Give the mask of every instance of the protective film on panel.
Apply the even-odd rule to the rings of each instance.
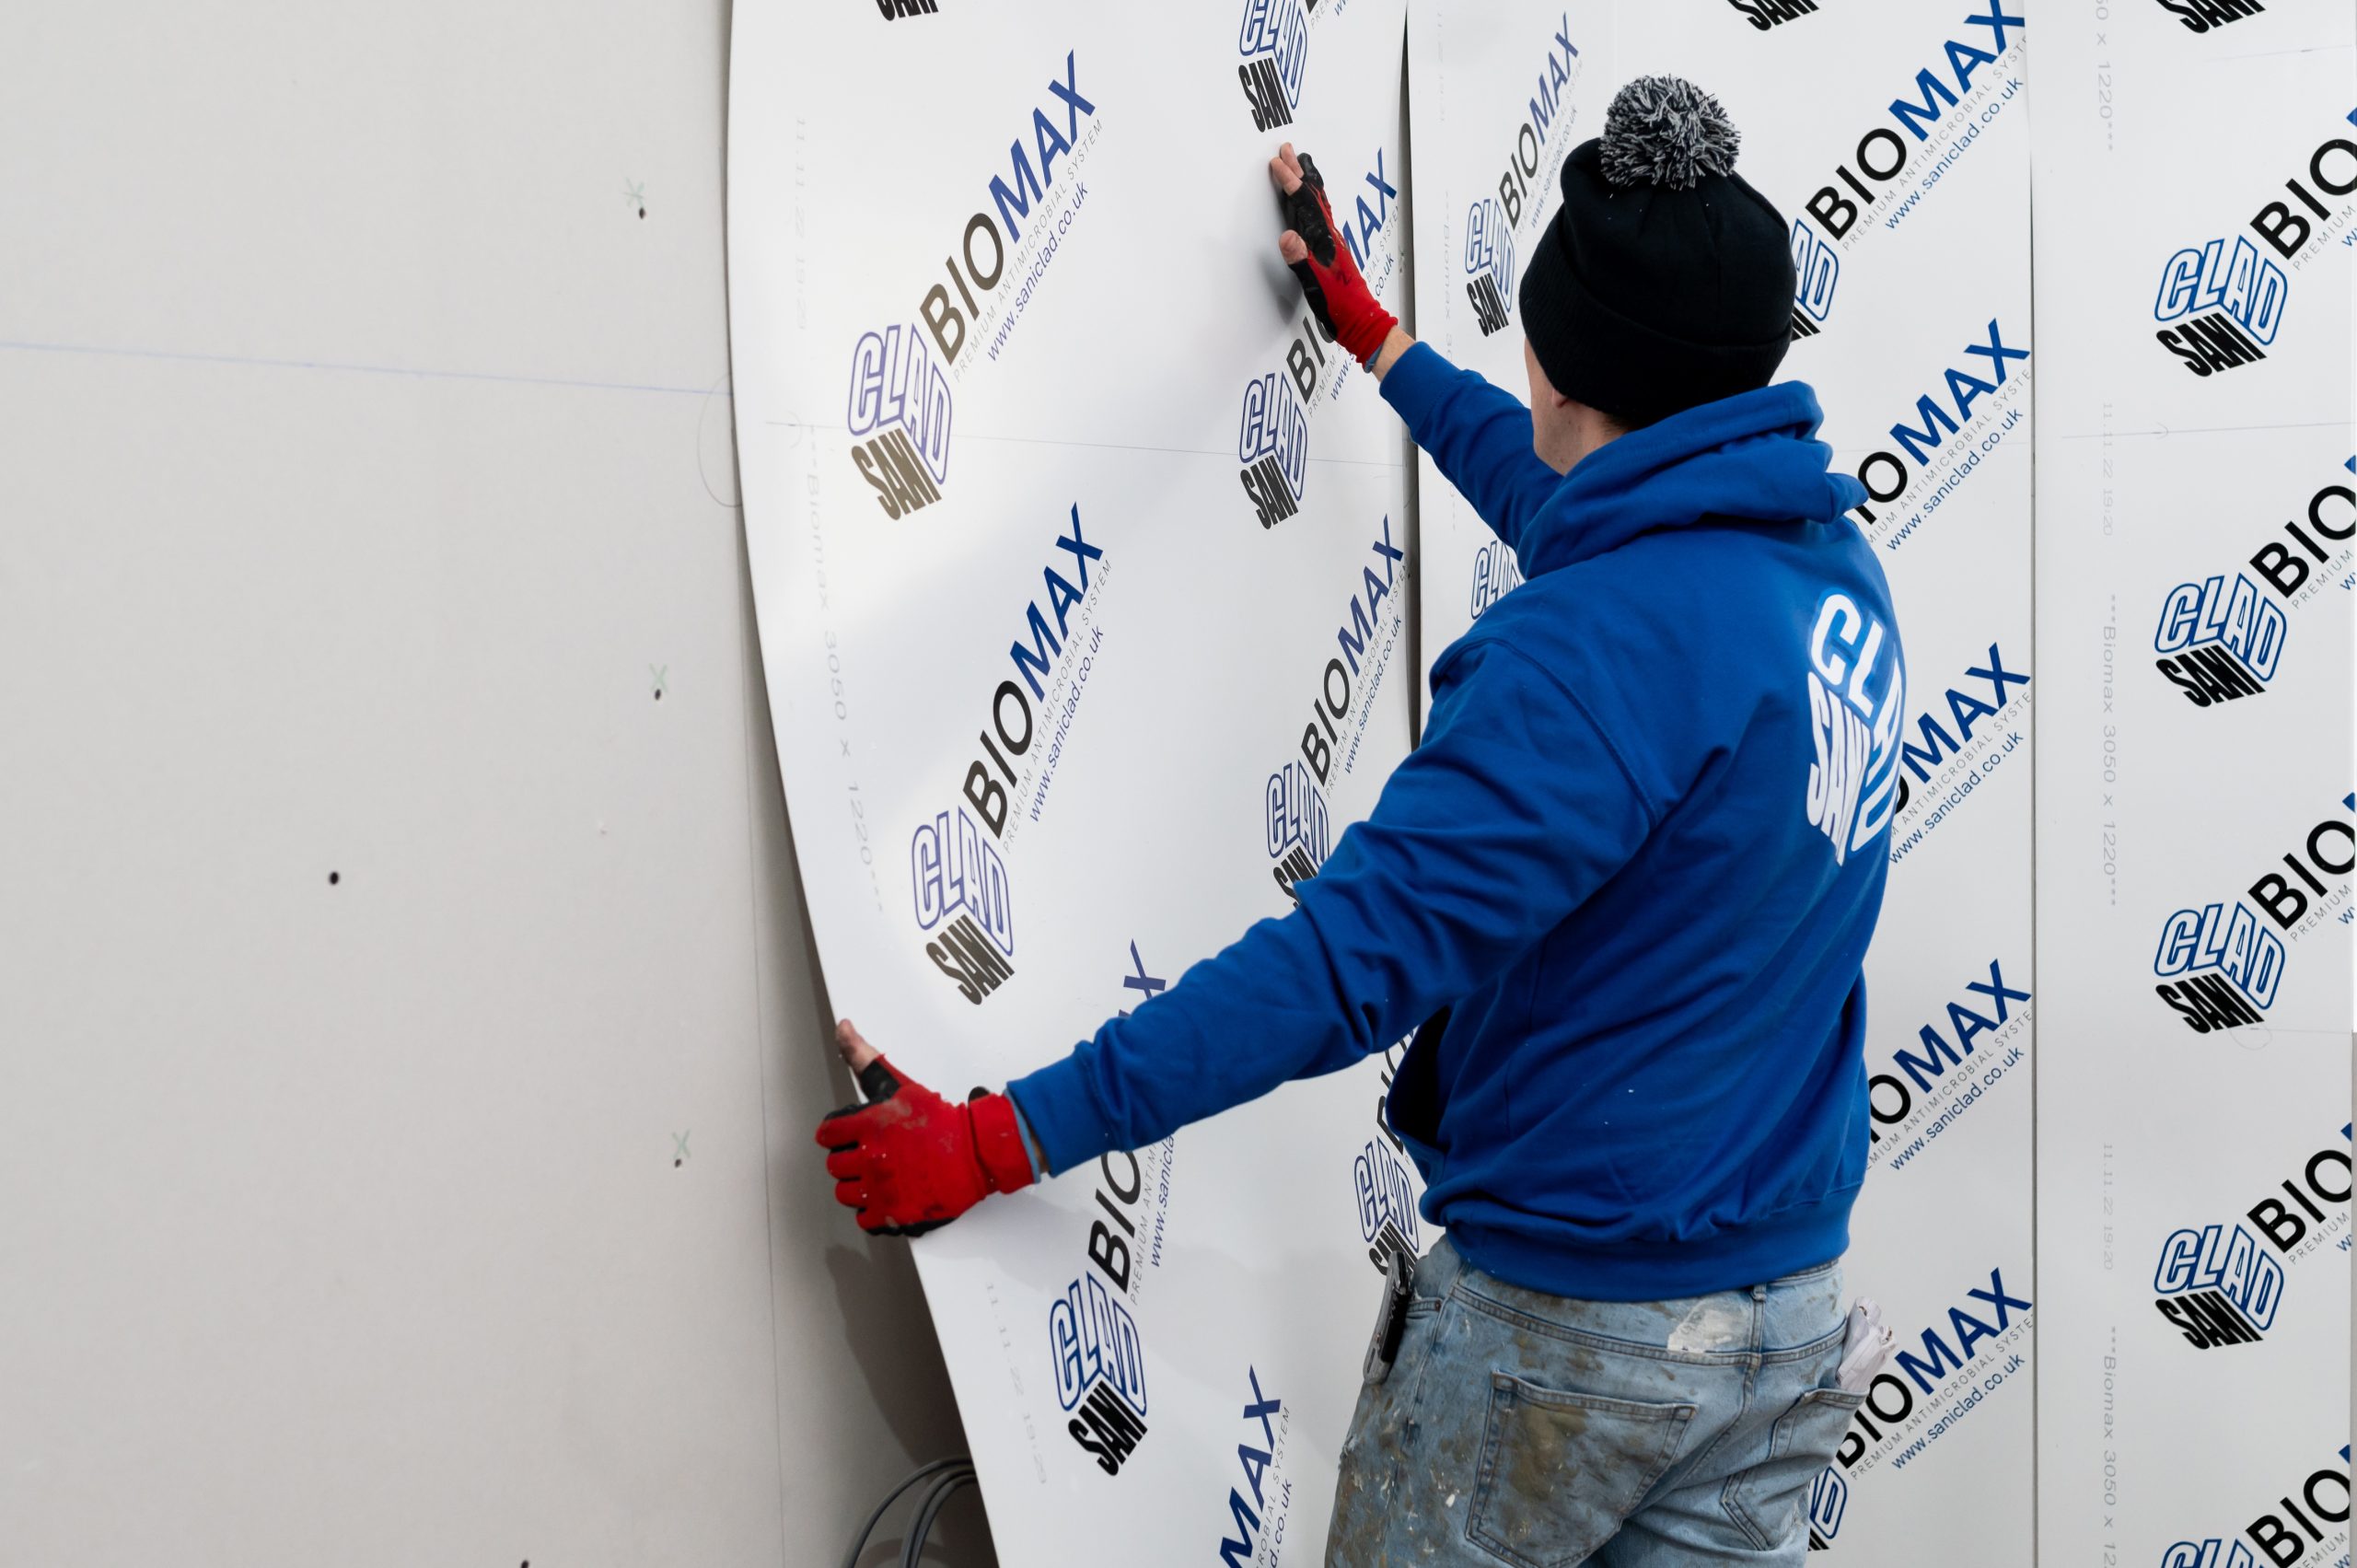
[[[1288,138],[1316,155],[1347,244],[1380,295],[1405,303],[1399,0],[1250,0],[1172,11],[1036,1],[993,6],[737,7],[730,154],[732,334],[749,547],[770,699],[799,858],[832,1004],[906,1070],[952,1095],[1037,1068],[1291,901],[1408,746],[1410,536],[1404,436],[1367,375],[1317,331],[1282,260],[1267,159]],[[914,1246],[1004,1562],[1317,1562],[1386,1252],[1429,1246],[1411,1167],[1377,1121],[1388,1065],[1376,1059],[993,1202]]]
[[[2038,765],[2040,1044],[2040,1548],[2047,1560],[2163,1568],[2314,1568],[2348,1561],[2351,1028],[2351,242],[2357,234],[2357,80],[2348,6],[2181,3],[2041,11],[2034,162],[2039,324],[2038,633],[2046,710]]]

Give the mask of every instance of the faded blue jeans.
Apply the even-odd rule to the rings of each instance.
[[[1327,1557],[1328,1568],[1376,1568],[1379,1564],[1532,1568],[1663,1568],[1802,1563],[1806,1551],[1805,1508],[1812,1481],[1829,1463],[1861,1398],[1834,1387],[1845,1326],[1839,1260],[1748,1289],[1657,1303],[1599,1303],[1557,1297],[1511,1285],[1467,1265],[1445,1238],[1420,1264],[1404,1335],[1388,1377],[1364,1387],[1345,1445]]]

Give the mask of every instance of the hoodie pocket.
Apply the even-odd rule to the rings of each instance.
[[[1477,1545],[1515,1568],[1565,1568],[1582,1562],[1617,1531],[1622,1520],[1666,1470],[1698,1407],[1691,1404],[1653,1404],[1596,1397],[1546,1388],[1495,1371],[1468,1535]]]

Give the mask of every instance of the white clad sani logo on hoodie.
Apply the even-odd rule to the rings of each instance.
[[[1897,644],[1886,624],[1843,592],[1830,591],[1820,599],[1807,642],[1807,679],[1814,757],[1805,781],[1805,809],[1808,821],[1829,838],[1838,865],[1887,827],[1895,809],[1899,724],[1903,710],[1904,677]]]

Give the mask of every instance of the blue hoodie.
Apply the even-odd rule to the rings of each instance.
[[[1689,410],[1608,444],[1561,477],[1534,456],[1530,413],[1518,401],[1420,344],[1398,360],[1381,388],[1420,444],[1519,559],[1525,578],[1435,660],[1427,733],[1283,918],[1268,920],[1062,1061],[1009,1086],[1052,1171],[1148,1143],[1295,1078],[1339,1071],[1416,1031],[1387,1099],[1387,1116],[1428,1182],[1422,1208],[1476,1267],[1528,1288],[1590,1300],[1661,1300],[1758,1283],[1840,1255],[1867,1156],[1864,958],[1884,892],[1903,697],[1901,653],[1884,575],[1847,511],[1864,498],[1854,479],[1830,471],[1814,392],[1792,381]]]

